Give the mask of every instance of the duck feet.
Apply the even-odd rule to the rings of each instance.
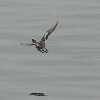
[[[47,48],[45,52],[48,53],[48,52]]]
[[[41,51],[43,54],[44,52],[47,53],[49,51],[46,49],[44,50],[43,48]]]

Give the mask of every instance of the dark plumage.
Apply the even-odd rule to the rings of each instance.
[[[36,41],[33,37],[32,42],[33,43],[27,43],[24,45],[29,46],[35,45],[37,49],[38,50],[43,53],[45,52],[46,54],[48,51],[45,47],[45,40],[47,40],[49,35],[55,30],[57,25],[58,25],[58,20],[57,22],[52,28],[47,31],[39,42],[36,42]],[[22,45],[24,44],[22,43],[21,43]]]

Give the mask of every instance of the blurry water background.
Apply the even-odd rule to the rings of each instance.
[[[0,0],[0,100],[59,100],[100,100],[100,1],[98,0]],[[49,29],[55,24],[58,19],[59,23],[56,29],[53,33],[48,39],[46,46],[49,51],[48,53],[41,53],[36,50],[35,46],[31,46],[29,47],[20,45],[20,42],[25,43],[30,42],[33,37],[38,41],[39,41],[45,32]],[[28,95],[33,92],[43,92],[48,96],[30,96]]]

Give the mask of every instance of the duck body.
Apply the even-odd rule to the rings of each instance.
[[[35,45],[37,49],[38,50],[43,53],[47,53],[48,51],[45,47],[45,42],[48,38],[49,35],[55,30],[57,25],[58,25],[58,20],[57,23],[50,29],[43,35],[42,39],[38,42],[33,38],[32,39],[32,43],[28,43],[24,44],[27,46],[30,46]],[[24,45],[23,43],[20,44]]]

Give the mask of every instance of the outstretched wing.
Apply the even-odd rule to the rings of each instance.
[[[20,42],[22,46],[23,45],[29,46],[36,45],[33,43],[28,43],[24,44]]]
[[[57,25],[58,25],[58,20],[57,23],[50,29],[45,33],[41,40],[45,41],[45,38],[47,40],[49,35],[55,30]]]

